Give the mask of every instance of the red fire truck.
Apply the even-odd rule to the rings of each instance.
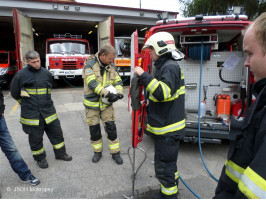
[[[234,117],[240,119],[244,116],[244,109],[252,103],[252,99],[250,93],[250,74],[249,69],[244,67],[246,56],[243,51],[242,46],[243,37],[241,32],[252,22],[247,20],[247,16],[243,15],[204,16],[200,16],[176,19],[166,19],[158,21],[156,26],[151,28],[147,34],[148,37],[158,32],[165,31],[171,33],[175,40],[177,48],[182,51],[184,55],[184,59],[177,61],[183,71],[185,79],[185,99],[186,121],[186,135],[184,140],[194,142],[198,141],[199,133],[202,142],[210,142],[219,143],[223,140],[229,139],[230,118]],[[133,67],[138,65],[138,58],[142,58],[142,68],[152,74],[153,65],[148,50],[139,53],[137,46],[137,31],[131,36],[136,38],[134,40],[135,53],[131,59],[136,61]],[[140,110],[139,113],[145,113]],[[136,116],[135,119],[140,119]]]
[[[90,49],[88,40],[82,39],[82,35],[72,35],[68,33],[64,34],[54,34],[54,38],[50,38],[46,40],[46,67],[51,73],[54,79],[69,78],[67,79],[74,78],[82,78],[82,69],[84,65],[85,61],[90,55]]]
[[[12,79],[12,78],[17,71],[18,69],[16,65],[16,59],[15,52],[13,51],[0,50],[0,85],[3,86],[8,86]]]

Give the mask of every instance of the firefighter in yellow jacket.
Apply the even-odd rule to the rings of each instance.
[[[115,56],[115,50],[113,46],[109,44],[105,44],[95,55],[88,58],[83,69],[84,87],[84,103],[86,116],[88,125],[89,125],[91,138],[91,144],[94,151],[94,155],[92,158],[92,163],[97,163],[102,156],[103,144],[101,131],[100,124],[100,119],[103,121],[105,130],[107,134],[109,149],[112,155],[112,159],[114,159],[117,164],[123,164],[123,161],[120,155],[120,149],[115,120],[114,110],[112,104],[118,100],[123,98],[123,92],[122,81],[116,70],[115,66],[112,62]]]

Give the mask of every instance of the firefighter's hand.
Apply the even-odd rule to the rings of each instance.
[[[116,102],[118,100],[118,96],[117,95],[110,92],[107,92],[109,93],[105,96],[109,99],[106,101],[111,102]]]
[[[150,105],[149,104],[149,100],[147,98],[146,102],[146,106]],[[142,104],[146,101],[144,100],[140,102],[142,103],[140,104]]]
[[[123,94],[116,94],[118,98],[118,99],[122,99],[123,98]]]
[[[138,76],[141,76],[144,72],[144,70],[140,67],[136,67],[135,66],[134,71]]]

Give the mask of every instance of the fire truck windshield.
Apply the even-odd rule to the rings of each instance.
[[[49,52],[47,53],[58,53],[62,54],[65,53],[82,54],[88,54],[88,46],[84,43],[65,42],[59,42],[61,43],[53,43],[49,45]]]
[[[123,39],[125,38],[119,39],[121,38],[115,38],[115,44],[116,56],[121,56],[130,57],[130,45],[131,39],[130,37],[127,39]]]
[[[131,55],[131,37],[115,37],[115,43],[116,57],[130,57]],[[141,49],[144,43],[144,38],[138,38],[138,45],[139,47],[137,48]]]
[[[7,64],[8,62],[8,53],[1,53],[0,51],[0,64]]]

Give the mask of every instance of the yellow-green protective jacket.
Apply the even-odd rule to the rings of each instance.
[[[101,72],[101,67],[102,63],[99,61],[98,53],[94,55],[96,56],[92,56],[87,60],[83,69],[84,89],[84,99],[83,103],[86,108],[92,109],[103,110],[108,107],[112,105],[112,103],[108,104],[106,104],[102,102],[102,98],[107,96],[109,90],[105,89],[108,85],[112,85],[115,87],[118,94],[123,94],[123,84],[121,79],[117,72],[117,70],[114,64],[112,63],[109,65],[105,66],[105,69],[102,77]]]

